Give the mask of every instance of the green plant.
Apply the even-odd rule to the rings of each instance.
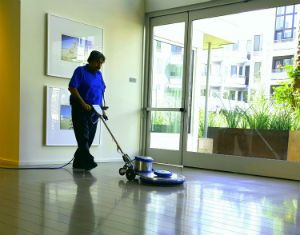
[[[291,130],[292,128],[293,119],[292,118],[292,113],[287,110],[282,110],[278,111],[275,111],[271,118],[270,123],[269,129],[276,130]]]
[[[252,104],[248,110],[244,111],[243,110],[243,115],[248,124],[251,129],[267,129],[269,128],[270,120],[271,115],[269,107],[269,101],[264,97],[260,97],[256,102]]]
[[[280,86],[273,88],[274,94],[273,92],[272,100],[273,98],[275,104],[277,104],[287,107],[285,106],[290,106],[294,108],[300,107],[300,92],[296,89],[295,88],[295,83],[297,80],[300,81],[300,70],[291,65],[287,65],[284,67],[287,73],[289,79],[285,81],[280,83]]]
[[[220,127],[225,126],[224,120],[218,112],[209,112],[208,115],[208,126],[211,127]],[[204,133],[204,110],[200,110],[199,113],[199,119],[198,136],[199,138],[203,137]]]
[[[241,116],[241,118],[239,127],[243,129],[245,129],[249,128],[249,125],[247,120],[245,116],[243,110],[241,113],[242,118]]]
[[[284,67],[287,73],[289,78],[294,81],[297,79],[300,79],[300,69],[292,65],[288,65],[284,66]]]
[[[169,113],[165,112],[157,112],[152,115],[151,126],[151,131],[155,132],[166,133],[179,133],[180,131],[180,115],[173,115]]]
[[[283,82],[280,83],[280,86],[273,88],[274,94],[273,92],[273,96],[274,104],[286,106],[292,106],[293,104],[293,94],[294,92],[293,83],[290,79],[289,81]]]
[[[168,123],[167,118],[160,112],[156,112],[152,117],[152,125],[167,125]]]
[[[227,123],[227,127],[232,128],[238,128],[240,121],[242,117],[242,113],[240,109],[239,108],[235,108],[232,110],[227,110],[225,109],[221,110],[221,114],[224,116]]]

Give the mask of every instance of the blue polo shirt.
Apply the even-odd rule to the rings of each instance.
[[[72,77],[69,83],[69,88],[76,88],[83,99],[87,104],[94,105],[98,105],[102,106],[103,99],[103,95],[105,91],[106,86],[103,79],[101,71],[98,71],[94,73],[88,70],[88,65],[83,65],[85,66],[80,66],[76,68]]]

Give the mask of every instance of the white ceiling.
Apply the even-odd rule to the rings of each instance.
[[[145,10],[146,12],[150,12],[155,11],[168,9],[178,7],[190,5],[198,3],[201,3],[210,1],[212,0],[145,0]]]

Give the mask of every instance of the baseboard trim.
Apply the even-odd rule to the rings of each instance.
[[[27,161],[29,162],[25,161],[27,162],[20,162],[19,166],[21,167],[24,166],[41,166],[48,165],[46,166],[53,165],[63,165],[70,161]],[[108,159],[96,159],[96,162],[99,163],[103,163],[118,162],[122,162],[123,160],[119,158],[110,158]],[[1,159],[0,162],[1,164]]]
[[[18,162],[16,161],[14,161],[6,159],[0,158],[0,165],[11,166],[18,166]]]

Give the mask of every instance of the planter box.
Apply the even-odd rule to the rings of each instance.
[[[274,159],[283,160],[287,160],[287,156],[289,136],[289,131],[265,130],[244,129],[236,128],[228,128],[208,127],[208,137],[213,139],[213,153],[229,155],[245,156],[250,157],[258,157]]]

